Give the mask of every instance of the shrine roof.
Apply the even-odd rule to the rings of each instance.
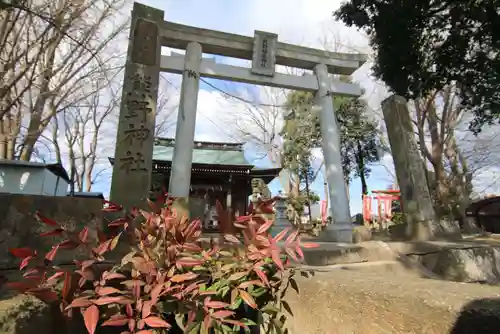
[[[247,166],[251,168],[254,166],[245,159],[243,148],[243,143],[227,143],[209,142],[195,141],[195,144],[193,152],[193,164],[224,165]],[[153,150],[153,160],[158,161],[172,161],[173,157],[174,146],[175,140],[166,138],[157,138]]]

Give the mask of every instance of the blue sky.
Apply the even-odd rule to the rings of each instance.
[[[321,48],[326,44],[328,48],[335,47],[335,42],[367,50],[366,41],[359,33],[333,22],[331,14],[339,5],[341,1],[303,0],[247,0],[243,1],[227,0],[141,0],[144,4],[164,10],[166,20],[182,24],[252,36],[255,29],[277,33],[280,41]],[[238,113],[242,108],[238,101],[228,101],[216,90],[202,82],[200,86],[196,132],[196,140],[233,141],[237,139],[230,135],[231,131],[226,131],[228,124],[220,119],[223,113]],[[355,77],[368,93],[367,98],[372,108],[377,109],[385,92],[379,93],[377,86],[369,77],[369,67],[365,66],[357,72]],[[372,175],[368,181],[369,189],[384,189],[393,181],[385,166],[372,166]],[[251,99],[259,94],[259,87],[216,80],[207,80],[212,84],[237,96],[243,91],[251,93]],[[350,187],[351,203],[351,214],[361,212],[361,186],[358,178],[352,182]],[[109,181],[104,176],[92,190],[109,194]],[[321,173],[311,188],[323,198],[323,175]],[[217,61],[241,66],[246,62],[215,57]],[[270,162],[265,159],[260,159],[253,162],[260,167],[270,166]],[[271,185],[273,192],[277,192],[282,187],[276,179]],[[392,160],[387,156],[383,163],[392,171]],[[247,157],[251,163],[255,152],[247,151]],[[179,85],[180,76],[169,78]],[[174,134],[176,129],[172,128],[170,134]],[[174,98],[179,96],[174,93]]]

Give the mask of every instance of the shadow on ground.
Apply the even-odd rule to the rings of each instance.
[[[472,301],[463,307],[449,334],[475,334],[473,333],[490,334],[499,333],[500,325],[500,299],[497,298],[493,299],[480,299]]]

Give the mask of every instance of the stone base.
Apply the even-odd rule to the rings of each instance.
[[[397,224],[389,227],[389,233],[392,240],[403,241],[421,241],[441,239],[452,240],[457,240],[461,239],[461,231],[458,222],[451,222],[444,220],[438,222],[430,221],[408,224]]]
[[[319,241],[326,242],[353,243],[353,225],[350,223],[345,225],[335,224],[330,225],[324,230],[323,230],[317,239]]]
[[[365,226],[355,226],[353,230],[353,242],[356,243],[373,240],[372,239],[372,231],[369,227]]]

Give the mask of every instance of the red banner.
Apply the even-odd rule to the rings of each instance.
[[[369,221],[371,220],[372,212],[372,200],[371,196],[365,195],[363,195],[363,208],[362,212],[364,221]]]
[[[321,207],[320,205],[321,211],[321,218],[324,226],[326,224],[327,220],[327,202],[326,200],[322,200],[321,203]]]

